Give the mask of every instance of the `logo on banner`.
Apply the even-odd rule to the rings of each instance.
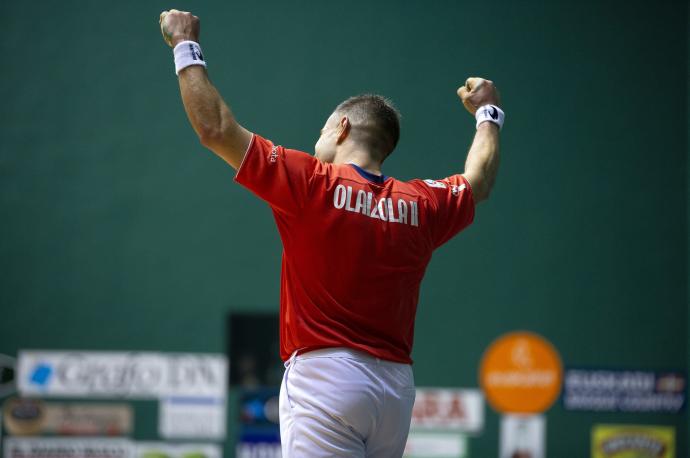
[[[107,352],[77,352],[23,351],[19,353],[18,388],[23,395],[95,397],[129,397],[142,399],[172,396],[210,396],[225,399],[227,376],[227,361],[224,355]]]
[[[592,458],[623,458],[641,456],[653,458],[675,458],[675,431],[673,427],[657,426],[617,425],[595,425],[592,431]]]
[[[53,372],[53,367],[47,364],[40,363],[35,366],[33,371],[31,373],[30,379],[31,383],[41,387],[46,386]]]
[[[479,433],[483,429],[484,419],[484,410],[483,397],[479,389],[445,389],[417,388],[412,414],[411,429],[433,429],[454,430],[469,433]]]
[[[541,336],[528,332],[514,332],[502,336],[492,343],[483,355],[480,367],[480,384],[489,402],[496,411],[504,413],[519,413],[528,414],[545,412],[556,400],[560,392],[562,377],[562,367],[559,355],[553,346]]]

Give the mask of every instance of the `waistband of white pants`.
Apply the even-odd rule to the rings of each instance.
[[[301,350],[296,350],[286,362],[286,366],[294,360],[298,360],[316,358],[346,358],[353,359],[360,362],[380,364],[389,364],[393,365],[410,366],[408,364],[385,360],[372,355],[363,351],[353,349],[344,347],[332,347],[330,348],[326,348],[304,352],[302,354]]]

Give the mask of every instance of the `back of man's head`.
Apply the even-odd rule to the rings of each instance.
[[[336,107],[335,112],[340,116],[347,116],[351,125],[351,135],[353,140],[361,143],[366,147],[382,161],[393,151],[397,144],[400,134],[399,113],[390,100],[376,94],[364,94],[348,98]]]

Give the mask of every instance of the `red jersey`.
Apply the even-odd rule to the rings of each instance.
[[[352,164],[336,164],[324,163],[306,153],[277,146],[255,134],[235,179],[271,206],[283,244],[280,302],[280,336],[281,358],[286,361],[295,350],[306,351],[329,347],[346,347],[367,352],[379,358],[396,362],[411,363],[414,323],[421,281],[433,251],[471,223],[474,216],[474,204],[470,185],[460,174],[439,180],[413,180],[406,182],[371,174]]]

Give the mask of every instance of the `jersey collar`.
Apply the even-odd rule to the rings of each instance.
[[[377,175],[372,173],[365,170],[353,163],[348,163],[348,165],[352,166],[362,177],[370,181],[374,182],[378,184],[383,184],[388,177],[384,175]]]

